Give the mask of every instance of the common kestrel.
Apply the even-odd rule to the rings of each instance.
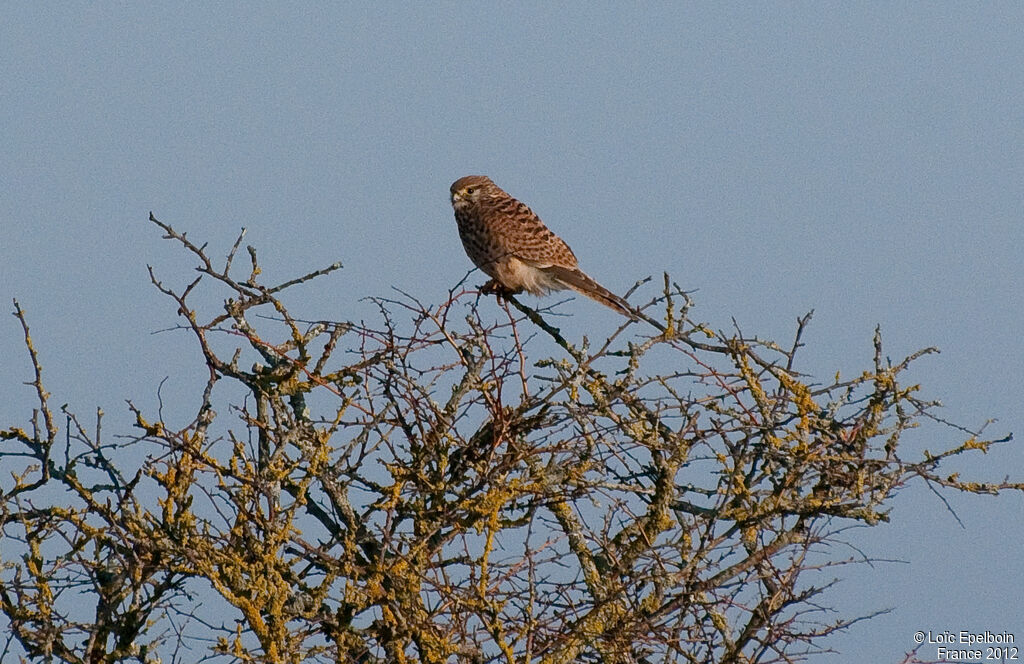
[[[515,294],[524,290],[534,295],[543,295],[553,291],[571,289],[634,319],[637,315],[626,301],[603,287],[579,269],[577,259],[567,244],[550,230],[530,208],[505,192],[486,176],[472,175],[460,178],[450,186],[451,200],[461,239],[466,252],[473,263],[492,279],[482,288],[486,292]]]

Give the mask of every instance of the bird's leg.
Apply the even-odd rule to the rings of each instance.
[[[505,286],[495,279],[491,279],[480,287],[480,292],[484,294],[494,294],[497,298],[499,302],[503,302],[507,296],[513,295],[522,291],[522,289],[513,290]]]
[[[504,286],[499,283],[496,279],[490,279],[480,287],[480,292],[484,294],[498,294],[506,290]]]

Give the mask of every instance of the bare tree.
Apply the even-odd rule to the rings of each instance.
[[[798,372],[797,355],[809,315],[799,320],[789,345],[713,330],[688,318],[690,299],[669,280],[644,309],[665,331],[630,320],[598,346],[563,338],[548,310],[535,311],[510,298],[496,307],[470,290],[453,291],[442,305],[427,305],[408,295],[374,299],[380,316],[373,322],[304,322],[290,314],[281,297],[288,288],[335,271],[338,264],[274,286],[262,285],[255,250],[248,246],[248,267],[235,266],[242,234],[221,263],[177,230],[151,216],[151,221],[198,262],[196,278],[174,287],[150,271],[154,286],[170,299],[204,359],[209,374],[191,422],[170,422],[133,406],[135,433],[111,442],[98,411],[92,431],[66,408],[54,412],[23,309],[16,303],[39,402],[27,424],[0,430],[2,561],[0,599],[9,630],[3,657],[76,662],[224,660],[243,662],[793,662],[825,649],[824,638],[864,617],[839,617],[828,609],[828,590],[843,565],[865,560],[841,544],[845,528],[884,522],[898,489],[920,481],[936,490],[996,494],[1023,484],[970,482],[939,471],[948,459],[1002,442],[944,423],[901,375],[926,349],[894,363],[887,359],[876,331],[872,364],[856,377],[817,383]],[[911,455],[900,444],[906,431],[928,420],[939,424],[935,452]],[[220,311],[195,310],[196,293],[204,289],[228,298]],[[128,445],[144,460],[136,468],[117,460]]]

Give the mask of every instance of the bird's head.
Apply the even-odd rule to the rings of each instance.
[[[479,201],[491,195],[498,188],[487,176],[471,175],[460,178],[452,184],[450,189],[452,206],[457,211],[471,208]]]

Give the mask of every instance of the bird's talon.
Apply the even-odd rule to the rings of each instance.
[[[482,286],[480,288],[480,292],[484,294],[491,294],[495,295],[499,302],[503,303],[508,297],[522,291],[508,288],[495,279],[491,279]]]
[[[505,290],[498,281],[492,279],[483,284],[480,288],[480,292],[484,294],[499,294]]]

